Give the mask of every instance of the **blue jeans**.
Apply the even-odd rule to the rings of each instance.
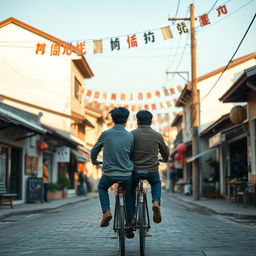
[[[157,201],[158,201],[160,205],[161,199],[161,182],[159,174],[159,172],[150,172],[146,180],[148,181],[151,187],[152,201],[152,202]],[[135,176],[134,175],[132,179],[131,192],[133,207],[133,215],[135,215],[136,194],[136,189],[139,182],[139,177]]]
[[[102,210],[103,214],[106,210],[110,210],[110,202],[109,197],[108,190],[112,185],[118,181],[122,181],[126,182],[123,185],[122,189],[126,191],[125,199],[126,207],[127,220],[127,224],[130,224],[131,217],[133,212],[132,205],[131,195],[130,192],[131,182],[132,176],[110,176],[103,174],[99,182],[98,186],[99,196]]]

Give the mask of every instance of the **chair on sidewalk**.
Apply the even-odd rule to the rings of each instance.
[[[11,206],[9,207],[13,208],[13,198],[17,196],[17,194],[11,193],[7,193],[5,183],[2,181],[0,181],[0,207],[3,206]],[[4,203],[2,202],[7,201],[9,202]]]
[[[240,206],[240,204],[243,204],[244,207],[247,207],[248,200],[247,193],[247,184],[242,184],[238,186],[237,189],[235,197],[235,200],[237,204],[237,206]]]

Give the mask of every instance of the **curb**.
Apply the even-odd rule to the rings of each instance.
[[[205,206],[203,206],[195,202],[189,201],[182,198],[178,197],[174,195],[172,195],[172,198],[180,200],[185,203],[199,207],[208,211],[212,213],[212,214],[224,216],[233,217],[237,219],[245,219],[256,220],[256,215],[245,214],[241,214],[231,213],[217,211],[212,209],[212,208]]]
[[[51,207],[40,209],[24,210],[13,212],[8,213],[1,215],[0,216],[0,221],[8,217],[21,215],[25,214],[42,213],[52,210],[58,209],[68,205],[76,204],[77,203],[87,201],[94,198],[98,198],[96,197],[98,196],[94,195],[90,197],[84,197],[86,198],[79,200],[71,202],[73,201],[71,201],[55,207]]]

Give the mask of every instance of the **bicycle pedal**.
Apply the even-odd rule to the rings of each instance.
[[[145,237],[152,237],[152,235],[148,234],[146,234]]]
[[[118,237],[116,235],[115,237],[111,237],[111,239],[117,239]]]

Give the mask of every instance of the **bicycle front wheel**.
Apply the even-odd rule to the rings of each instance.
[[[119,207],[118,222],[118,229],[119,243],[119,247],[121,255],[122,256],[126,255],[125,254],[125,216],[124,207],[122,206]]]
[[[140,202],[138,206],[138,213],[139,225],[140,243],[140,255],[143,256],[145,255],[145,244],[146,226],[146,217],[145,204],[142,202]]]

